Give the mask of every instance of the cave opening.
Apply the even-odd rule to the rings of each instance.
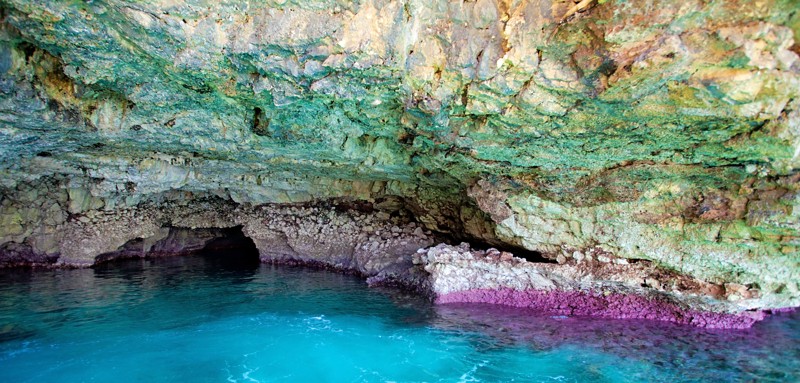
[[[253,240],[242,232],[242,226],[236,226],[231,228],[222,229],[222,236],[213,239],[197,252],[197,255],[203,257],[207,262],[225,269],[236,268],[256,268],[260,263],[259,252]]]
[[[97,264],[123,259],[140,258],[154,259],[175,256],[196,256],[204,259],[207,263],[227,269],[232,268],[244,268],[257,267],[260,263],[259,252],[253,240],[245,235],[241,225],[227,228],[200,228],[166,227],[161,230],[167,231],[148,238],[137,238],[129,241],[115,251],[104,253],[96,257]]]

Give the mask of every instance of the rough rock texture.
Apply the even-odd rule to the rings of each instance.
[[[268,213],[246,210],[266,203],[312,204],[333,199],[402,205],[424,229],[496,246],[518,246],[566,264],[577,262],[598,265],[611,258],[641,262],[672,276],[721,287],[705,296],[748,301],[743,307],[775,308],[800,305],[800,45],[800,13],[794,0],[743,1],[626,0],[586,1],[573,13],[574,1],[533,0],[423,1],[249,1],[1,0],[0,9],[0,256],[7,264],[38,263],[86,264],[132,239],[153,237],[169,224],[179,227],[231,227]],[[271,257],[342,252],[323,261],[367,271],[375,261],[362,246],[373,241],[355,216],[333,223],[350,234],[339,244],[328,243],[331,231],[318,231],[315,243],[275,226],[248,232]],[[210,195],[228,202],[231,211],[212,214],[197,210],[193,225],[176,225],[162,202],[201,206]],[[404,230],[380,251],[397,255],[412,243]],[[282,214],[273,221],[287,226],[294,218]],[[271,241],[286,251],[267,250]],[[203,216],[229,225],[202,222]]]
[[[494,250],[479,251],[471,250],[468,244],[463,243],[458,247],[441,244],[435,247],[419,250],[414,257],[414,263],[420,265],[430,274],[429,286],[437,303],[474,302],[489,303],[531,308],[563,315],[599,316],[617,318],[640,318],[674,322],[712,328],[746,328],[766,316],[760,312],[742,312],[758,301],[749,293],[746,298],[735,295],[740,292],[728,291],[721,287],[675,275],[665,275],[648,263],[628,265],[626,261],[593,265],[585,262],[557,264],[530,263],[509,253]],[[708,299],[709,294],[718,299]]]
[[[393,218],[386,211],[374,214],[349,210],[339,213],[335,207],[281,207],[264,206],[251,215],[246,212],[237,213],[237,219],[244,227],[243,232],[254,241],[264,261],[318,263],[344,270],[355,271],[368,277],[383,273],[404,272],[411,267],[411,255],[419,248],[431,245],[434,241],[430,231],[424,230],[415,223],[401,218]]]
[[[88,266],[117,257],[137,257],[180,254],[200,250],[215,239],[225,237],[229,228],[241,228],[241,232],[253,241],[263,261],[286,261],[312,262],[373,276],[380,272],[389,273],[402,264],[401,271],[411,266],[411,256],[417,249],[434,244],[433,234],[409,219],[408,212],[392,209],[392,203],[378,211],[370,203],[353,205],[348,201],[331,201],[309,205],[242,205],[214,197],[196,197],[188,199],[180,195],[164,196],[156,201],[145,201],[135,206],[110,210],[91,210],[72,215],[53,226],[43,222],[35,233],[18,242],[6,242],[0,266],[11,266],[21,264],[56,264],[66,266]]]

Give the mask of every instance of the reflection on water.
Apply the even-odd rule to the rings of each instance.
[[[0,270],[0,381],[196,381],[500,381],[595,382],[682,381],[800,381],[800,314],[784,314],[769,319],[748,330],[706,330],[657,322],[555,317],[524,310],[477,304],[434,306],[412,294],[390,289],[370,289],[358,278],[327,272],[262,265],[230,253],[212,253],[201,256],[123,261],[83,270]]]
[[[524,347],[544,351],[567,347],[590,349],[630,360],[637,360],[660,368],[680,370],[680,379],[687,381],[713,380],[725,381],[774,379],[778,381],[796,381],[800,376],[800,314],[780,314],[760,323],[748,330],[712,330],[645,320],[612,320],[593,318],[573,318],[545,316],[515,308],[478,304],[463,305],[446,305],[435,308],[438,315],[433,324],[439,328],[453,330],[468,328],[479,328],[489,342],[484,347]]]

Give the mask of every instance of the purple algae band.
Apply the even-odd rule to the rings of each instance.
[[[736,314],[708,312],[686,309],[674,303],[658,298],[616,293],[607,294],[596,291],[554,291],[499,289],[475,289],[438,295],[434,301],[439,304],[454,303],[487,303],[530,308],[553,314],[576,316],[588,316],[623,319],[646,319],[685,324],[708,328],[735,329],[749,328],[756,322],[766,318],[764,311],[748,312]]]

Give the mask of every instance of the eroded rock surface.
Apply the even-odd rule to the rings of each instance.
[[[312,204],[284,205],[269,204],[261,205],[240,204],[214,197],[196,197],[188,200],[185,196],[173,195],[154,201],[146,201],[134,206],[107,210],[91,210],[74,214],[53,226],[41,221],[35,232],[19,241],[7,241],[0,266],[24,264],[37,265],[89,266],[114,258],[185,254],[201,250],[214,239],[225,237],[228,229],[239,228],[246,237],[253,241],[262,261],[316,263],[369,276],[390,271],[399,264],[404,264],[406,269],[412,264],[410,255],[420,248],[432,245],[436,239],[433,233],[412,220],[406,211],[396,209],[396,204],[388,204],[376,209],[372,204],[363,202],[354,205],[348,200],[329,201]]]
[[[662,277],[646,274],[642,289],[676,295],[670,287],[683,280],[707,287],[691,294],[733,304],[733,309],[799,306],[800,298],[800,14],[794,1],[592,1],[572,15],[573,1],[532,0],[426,1],[134,1],[112,0],[86,2],[7,0],[0,2],[0,250],[3,264],[90,264],[134,239],[163,238],[165,227],[223,228],[241,226],[269,259],[307,258],[389,280],[402,273],[385,271],[400,257],[406,265],[417,248],[431,245],[427,230],[461,240],[528,249],[559,263],[559,270],[588,267],[612,282],[647,265]],[[314,210],[335,199],[383,206],[376,211],[407,211],[406,218]]]
[[[562,315],[601,316],[615,318],[640,318],[674,322],[714,328],[746,328],[766,316],[761,312],[743,312],[763,303],[758,300],[758,293],[744,289],[745,298],[740,290],[727,290],[723,287],[665,272],[649,263],[630,264],[626,262],[602,263],[581,262],[560,264],[531,263],[512,254],[491,249],[484,251],[472,250],[467,243],[463,243],[457,247],[443,244],[418,251],[414,256],[414,262],[430,274],[428,282],[435,300],[440,303],[479,302],[531,308]]]

